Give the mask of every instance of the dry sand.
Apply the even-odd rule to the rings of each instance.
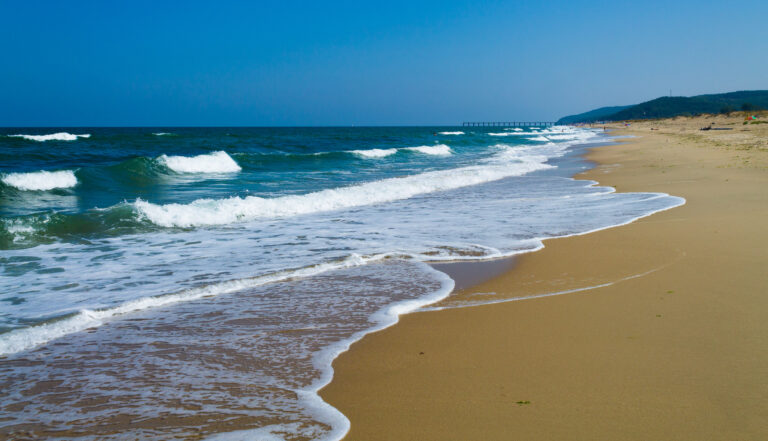
[[[768,440],[768,124],[743,126],[741,116],[685,118],[633,124],[619,132],[641,136],[615,146],[596,148],[587,156],[600,165],[582,176],[625,191],[659,191],[687,198],[686,205],[647,217],[631,224],[582,236],[547,241],[545,250],[519,257],[511,270],[451,295],[446,305],[486,298],[502,299],[577,289],[613,282],[607,286],[564,295],[406,315],[398,325],[364,338],[334,362],[335,380],[320,394],[351,419],[350,440]],[[713,121],[733,131],[698,131]]]

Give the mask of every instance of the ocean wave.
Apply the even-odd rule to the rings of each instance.
[[[50,214],[42,214],[25,217],[9,218],[0,219],[0,250],[5,250],[23,247],[30,242],[37,242],[36,240],[40,234],[41,230],[44,230],[51,219]]]
[[[44,135],[32,135],[24,134],[6,135],[9,137],[16,137],[34,141],[42,142],[49,141],[73,141],[79,138],[88,138],[92,135],[88,134],[72,134],[65,132],[61,132],[52,134]]]
[[[264,198],[253,196],[222,199],[200,199],[187,204],[174,203],[161,205],[138,199],[133,204],[141,219],[165,227],[189,227],[227,224],[256,219],[286,217],[381,203],[410,198],[417,195],[469,186],[552,167],[545,163],[549,157],[542,151],[537,154],[510,152],[518,149],[507,148],[485,164],[429,172],[403,177],[383,179],[362,184],[319,191],[302,195],[293,195],[274,198]]]
[[[464,135],[465,133],[461,131],[447,131],[445,132],[438,132],[438,134],[443,135]]]
[[[403,150],[412,151],[430,155],[443,156],[447,156],[452,154],[450,147],[444,144],[439,144],[432,146],[427,146],[409,147],[403,148]]]
[[[182,173],[224,173],[237,172],[241,171],[241,167],[224,151],[217,151],[209,154],[204,154],[192,157],[161,155],[158,159],[159,162],[175,172]]]
[[[594,134],[590,133],[573,133],[559,134],[553,133],[555,134],[549,134],[545,135],[551,140],[566,141],[584,139],[586,139],[594,137]]]
[[[400,148],[378,149],[352,150],[347,152],[364,158],[381,158],[393,155],[400,151],[410,151],[429,155],[444,156],[452,155],[452,151],[449,146],[442,144],[438,144],[433,146],[428,146],[406,147]],[[322,152],[320,153],[316,153],[313,155],[327,155],[335,152]]]
[[[155,132],[157,133],[152,133],[152,135],[157,136],[171,136],[175,135],[173,133],[165,132]]]
[[[2,224],[7,232],[13,235],[23,235],[35,233],[37,231],[36,228],[28,223],[24,222],[25,219],[3,219]]]
[[[525,138],[528,140],[542,142],[549,142],[549,140],[547,137],[541,136],[537,136],[535,137],[531,137]]]
[[[51,190],[59,188],[67,188],[74,187],[78,182],[74,172],[70,170],[63,170],[59,171],[42,171],[23,173],[11,173],[3,175],[0,179],[6,185],[25,191],[42,191]]]
[[[17,250],[54,242],[64,237],[69,237],[73,235],[97,237],[112,237],[125,234],[133,234],[156,230],[157,226],[139,220],[132,203],[122,202],[107,208],[94,208],[81,213],[70,213],[58,211],[41,212],[9,218],[0,218],[0,250]]]
[[[392,148],[388,149],[380,149],[358,150],[353,150],[349,152],[365,158],[380,158],[389,156],[397,153],[398,149],[396,148]]]
[[[489,136],[505,137],[506,136],[518,136],[529,135],[533,132],[500,132],[496,133],[488,133]]]
[[[14,330],[0,335],[0,356],[24,351],[69,334],[100,326],[110,318],[140,311],[234,292],[292,278],[307,277],[332,270],[363,265],[387,257],[387,255],[365,257],[354,254],[342,260],[331,262],[249,278],[227,281],[185,290],[172,294],[141,298],[129,301],[112,308],[93,310],[84,309],[68,317],[26,328]]]

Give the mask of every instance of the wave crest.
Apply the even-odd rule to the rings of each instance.
[[[44,135],[32,135],[24,134],[6,135],[9,137],[16,137],[39,142],[52,141],[73,141],[79,138],[88,138],[92,135],[88,134],[72,134],[65,132],[60,132],[52,134]]]
[[[442,144],[438,144],[433,146],[426,146],[410,147],[404,148],[404,150],[413,151],[421,153],[430,155],[445,156],[451,155],[452,151],[448,145]]]
[[[513,136],[520,136],[529,135],[537,132],[529,132],[516,131],[512,132],[505,132],[491,133],[487,133],[487,135],[492,136],[500,137]]]
[[[241,167],[224,151],[218,151],[208,154],[203,154],[192,157],[178,156],[168,156],[164,154],[157,158],[159,162],[175,172],[182,173],[228,173],[241,171]]]
[[[263,218],[276,218],[308,214],[407,199],[417,195],[454,189],[524,174],[534,171],[552,167],[544,162],[549,158],[544,155],[529,155],[523,152],[512,154],[504,150],[494,161],[487,164],[435,171],[395,178],[389,178],[357,185],[324,190],[302,195],[293,195],[274,198],[265,198],[253,196],[221,199],[200,199],[187,204],[172,203],[163,205],[155,204],[139,199],[133,204],[140,217],[160,226],[189,228],[197,226],[218,225]]]
[[[405,147],[401,148],[377,149],[353,150],[348,152],[364,158],[381,158],[396,154],[399,151],[411,151],[430,155],[447,156],[452,154],[450,147],[444,144],[439,144],[432,146]]]
[[[12,173],[3,175],[1,179],[4,184],[24,191],[43,191],[61,188],[67,188],[74,187],[78,182],[74,172],[70,170],[52,171],[41,171],[25,173]]]
[[[350,152],[354,154],[366,158],[380,158],[389,156],[397,153],[398,149],[396,148],[392,148],[388,149],[380,149],[358,150],[354,150]]]

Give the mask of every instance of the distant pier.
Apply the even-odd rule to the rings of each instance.
[[[522,122],[516,121],[518,122],[463,122],[462,125],[464,127],[547,127],[555,125],[555,122]]]

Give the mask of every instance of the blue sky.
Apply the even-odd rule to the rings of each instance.
[[[636,103],[670,93],[684,95],[768,88],[768,2],[688,1],[551,1],[547,2],[391,1],[387,2],[215,1],[155,2],[132,1],[0,1],[0,57],[0,126],[164,125],[333,125],[450,124],[468,120],[548,120],[602,106]]]

